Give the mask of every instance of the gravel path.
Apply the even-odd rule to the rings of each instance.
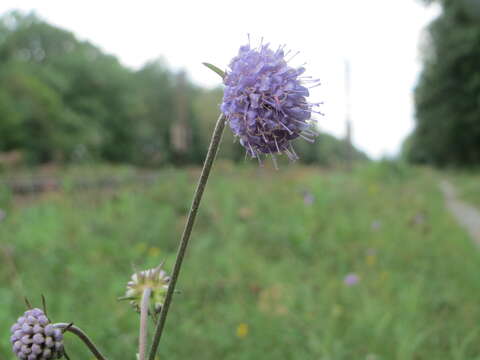
[[[442,180],[440,183],[440,187],[445,197],[446,206],[457,220],[459,224],[466,229],[475,243],[480,247],[480,211],[474,207],[457,198],[456,189],[452,184],[446,180]]]

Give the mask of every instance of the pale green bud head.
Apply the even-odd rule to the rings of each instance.
[[[139,311],[142,297],[145,289],[150,288],[151,290],[151,302],[156,313],[158,313],[163,305],[168,288],[170,278],[162,268],[162,263],[158,267],[142,271],[138,271],[133,274],[130,281],[127,283],[125,296],[121,299],[129,300],[136,310]]]

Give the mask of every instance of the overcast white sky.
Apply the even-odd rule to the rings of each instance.
[[[338,136],[345,134],[345,60],[349,60],[351,71],[351,114],[353,125],[353,140],[356,146],[376,158],[397,153],[404,138],[414,128],[412,94],[421,67],[418,48],[422,30],[439,12],[438,8],[426,8],[414,0],[297,0],[293,1],[255,0],[230,1],[226,0],[177,1],[153,0],[122,1],[100,0],[69,1],[65,0],[1,0],[0,14],[13,9],[32,10],[51,23],[72,31],[81,39],[90,41],[107,52],[117,56],[122,63],[133,68],[140,68],[146,61],[162,56],[173,68],[185,68],[193,80],[201,85],[212,86],[219,84],[218,76],[202,66],[201,62],[208,61],[224,69],[240,46],[247,42],[247,32],[257,42],[262,36],[273,45],[286,43],[288,48],[301,51],[295,59],[299,65],[305,61],[308,73],[322,80],[322,86],[312,93],[312,100],[325,102],[322,110],[326,115],[320,119],[320,129]]]

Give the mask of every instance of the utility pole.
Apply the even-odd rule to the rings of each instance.
[[[353,128],[352,130],[351,111],[351,94],[350,71],[350,64],[348,60],[345,60],[345,97],[346,101],[345,108],[345,124],[346,128],[345,133],[345,141],[347,149],[346,160],[348,169],[351,169],[353,164],[353,153],[352,136]]]

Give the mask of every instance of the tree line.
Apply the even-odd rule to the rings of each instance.
[[[200,164],[204,158],[212,130],[217,117],[223,89],[206,89],[192,83],[183,71],[173,71],[160,59],[148,62],[140,70],[132,70],[122,65],[115,57],[105,53],[88,41],[79,41],[73,33],[49,24],[34,14],[13,11],[0,17],[0,153],[21,153],[23,161],[30,164],[50,163],[95,162],[129,163],[142,166],[160,166],[166,164]],[[321,134],[315,146],[306,146],[299,141],[296,148],[305,163],[329,164],[354,159],[366,159],[365,155],[350,147],[348,143],[326,134]],[[243,148],[234,142],[232,135],[227,131],[223,140],[221,156],[237,161],[244,158]]]
[[[431,164],[439,166],[472,166],[480,164],[480,0],[423,0],[424,4],[437,3],[442,7],[442,13],[429,25],[423,45],[423,70],[415,91],[416,127],[413,133],[403,145],[407,158],[413,162]]]

